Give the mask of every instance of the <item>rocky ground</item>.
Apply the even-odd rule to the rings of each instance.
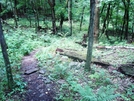
[[[23,75],[22,76],[24,80],[27,84],[25,97],[24,100],[27,101],[55,101],[54,96],[55,98],[55,93],[56,91],[54,82],[50,80],[46,77],[41,76],[45,73],[45,70],[40,70],[37,64],[38,62],[36,58],[35,60],[35,55],[39,50],[40,49],[36,50],[35,50],[28,55],[23,57],[21,67]],[[43,82],[46,81],[48,82]]]

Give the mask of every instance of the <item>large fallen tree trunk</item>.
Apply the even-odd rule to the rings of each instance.
[[[86,54],[85,55],[83,51],[72,50],[72,49],[60,49],[60,48],[58,48],[56,49],[56,53],[59,53],[60,55],[63,55],[68,57],[74,59],[74,60],[78,60],[78,61],[86,61]],[[92,63],[103,66],[103,68],[107,68],[108,66],[111,66],[111,64],[102,61],[97,59],[92,59]],[[86,53],[86,52],[85,53]]]
[[[117,68],[113,68],[111,64],[100,60],[101,59],[97,59],[93,58],[92,61],[93,64],[96,64],[102,66],[102,68],[104,68],[110,70],[110,69],[113,70],[117,70],[122,73],[126,75],[134,77],[134,64],[133,63],[131,64],[121,65]],[[75,50],[71,49],[63,49],[57,48],[56,51],[56,53],[60,53],[58,54],[66,56],[75,60],[82,61],[86,61],[86,52],[82,51]]]
[[[134,77],[134,64],[122,64],[124,65],[120,65],[118,68],[119,71],[124,74],[130,76]]]

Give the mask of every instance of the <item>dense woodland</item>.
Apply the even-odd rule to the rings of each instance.
[[[1,46],[0,55],[0,100],[3,101],[39,101],[134,101],[134,12],[134,0],[0,0],[0,42]],[[39,89],[38,86],[43,84],[44,86]],[[42,81],[38,79],[41,76]],[[42,89],[44,93],[40,93]]]

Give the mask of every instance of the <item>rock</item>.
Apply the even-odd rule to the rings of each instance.
[[[33,69],[29,69],[24,72],[25,75],[29,75],[38,71],[40,69],[38,68],[31,68]]]

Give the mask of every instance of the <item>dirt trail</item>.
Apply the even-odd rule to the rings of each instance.
[[[24,56],[22,60],[21,69],[21,70],[23,73],[22,77],[23,77],[24,80],[27,84],[25,98],[24,97],[25,101],[55,101],[54,99],[55,93],[54,84],[51,80],[50,82],[46,84],[44,81],[45,81],[44,79],[43,72],[41,75],[39,71],[40,71],[38,66],[37,64],[38,62],[36,58],[35,60],[35,54],[40,50],[39,49],[35,50],[28,55],[29,56]],[[44,77],[47,79],[49,78]]]

